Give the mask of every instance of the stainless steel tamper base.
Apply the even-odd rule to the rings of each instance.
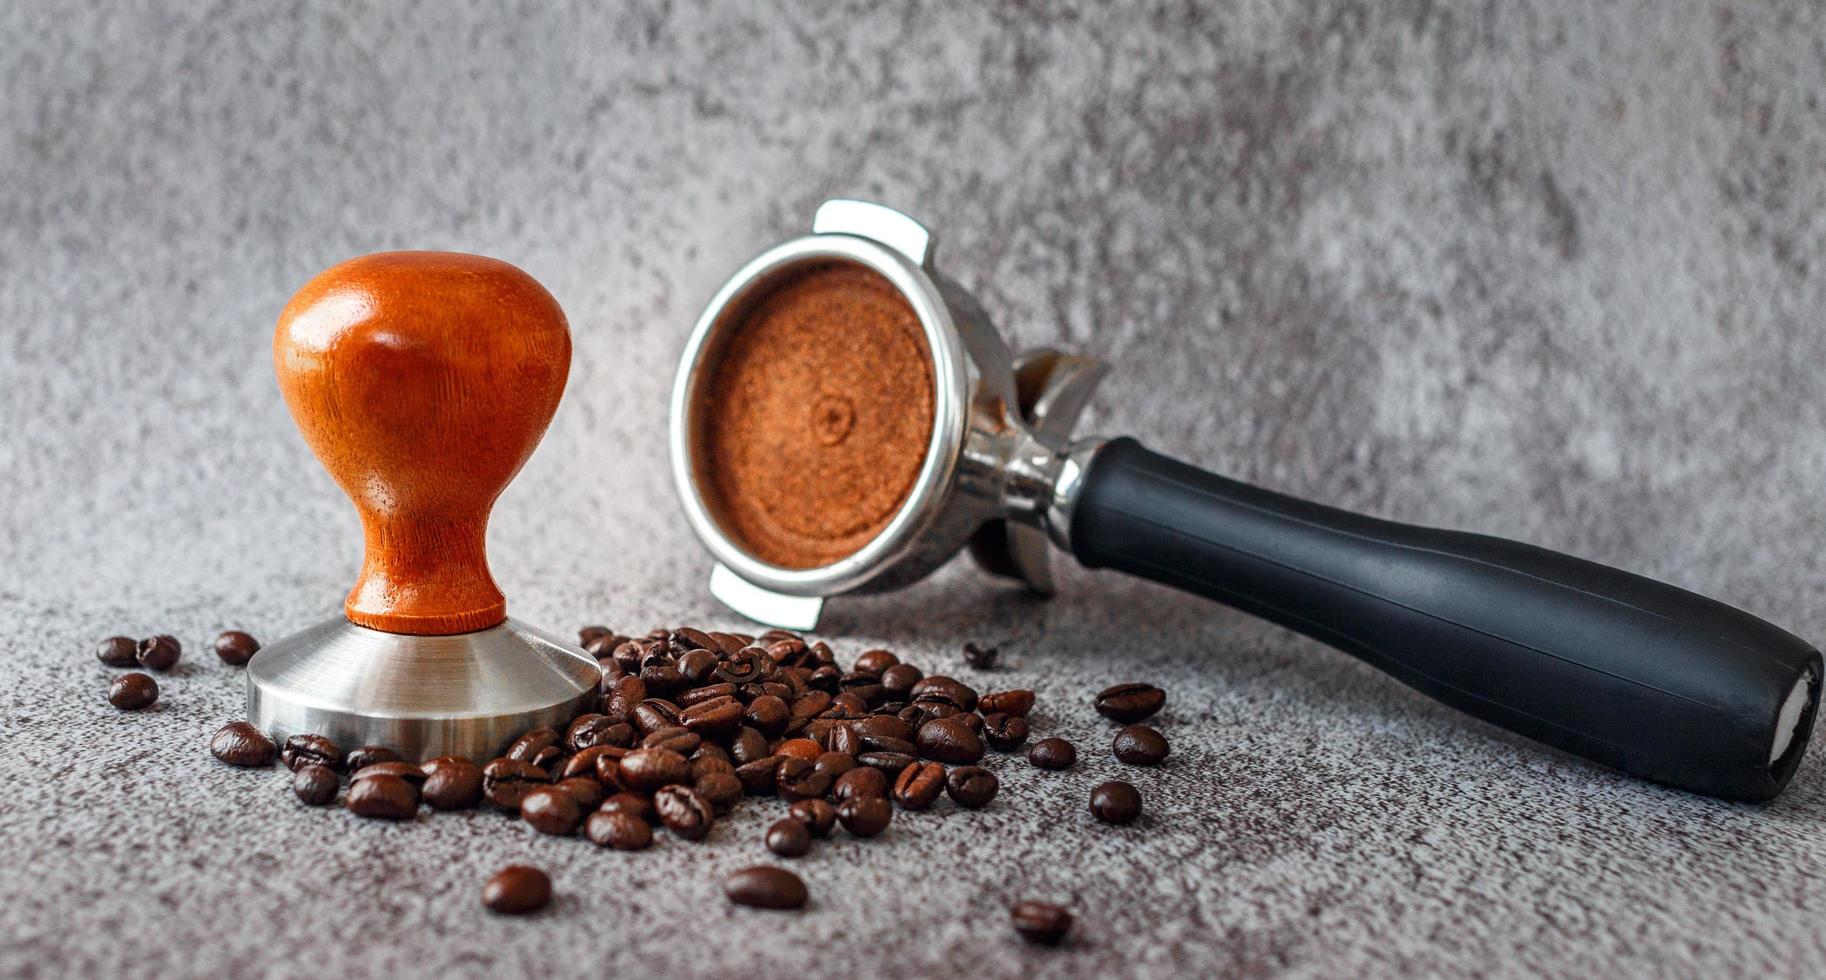
[[[341,617],[304,630],[263,648],[247,665],[248,720],[280,744],[292,734],[320,734],[346,750],[365,745],[382,745],[413,761],[454,754],[480,762],[497,757],[518,734],[542,726],[562,727],[591,703],[602,677],[597,662],[577,648],[511,619],[489,629],[459,635],[421,636],[394,634],[358,626]]]

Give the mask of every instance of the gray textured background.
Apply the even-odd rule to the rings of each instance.
[[[798,917],[729,910],[715,892],[721,874],[761,856],[759,805],[699,847],[668,839],[646,855],[604,853],[477,814],[388,828],[294,805],[277,775],[226,771],[206,758],[205,736],[238,711],[238,678],[202,650],[224,625],[273,637],[334,613],[357,563],[355,516],[292,431],[268,366],[271,324],[290,292],[326,264],[373,249],[428,247],[487,252],[539,276],[569,311],[577,342],[570,388],[545,445],[501,503],[491,537],[496,571],[518,617],[546,626],[732,623],[700,589],[706,563],[678,517],[663,466],[664,389],[690,319],[725,274],[836,193],[881,198],[939,229],[942,265],[978,292],[1018,344],[1064,343],[1118,362],[1092,422],[1245,479],[1386,516],[1518,536],[1672,580],[1763,614],[1809,638],[1826,636],[1822,246],[1826,244],[1826,16],[1818,3],[1235,3],[1114,9],[979,3],[920,9],[884,2],[784,5],[390,3],[372,5],[17,3],[0,6],[0,496],[0,973],[198,975],[839,972],[1020,974],[1745,974],[1818,970],[1826,868],[1826,776],[1816,749],[1783,799],[1763,808],[1721,804],[1637,783],[1471,722],[1318,645],[1164,590],[1071,569],[1055,602],[1031,603],[959,563],[904,596],[843,604],[826,625],[845,652],[883,642],[930,666],[968,637],[1003,642],[1011,667],[986,683],[1037,686],[1043,729],[1080,738],[1086,762],[1066,777],[1010,765],[995,809],[903,820],[880,842],[830,844],[802,863],[816,906]],[[1130,677],[1170,686],[1174,764],[1139,777],[1153,816],[1128,831],[1092,826],[1081,803],[1109,763],[1087,693]],[[114,632],[176,632],[191,651],[154,714],[114,713],[90,643]],[[537,921],[494,921],[476,906],[480,880],[498,863],[531,859],[553,870],[562,898]],[[1001,906],[1023,895],[1069,901],[1082,915],[1074,949],[1033,952],[1007,933]]]

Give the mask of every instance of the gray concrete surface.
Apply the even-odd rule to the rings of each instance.
[[[1043,729],[1081,739],[1087,762],[1063,778],[1009,764],[996,808],[902,820],[882,841],[826,845],[801,865],[816,904],[787,917],[726,908],[720,875],[757,858],[768,808],[751,807],[706,843],[625,855],[532,835],[484,814],[384,827],[294,805],[278,776],[213,766],[205,737],[238,712],[238,677],[201,651],[227,625],[273,637],[333,614],[357,563],[355,516],[292,431],[267,363],[271,325],[290,292],[324,265],[356,253],[403,246],[478,250],[540,276],[569,311],[578,343],[570,389],[545,445],[501,503],[491,536],[496,572],[518,617],[564,630],[586,622],[731,624],[701,589],[706,564],[675,510],[663,464],[664,388],[688,323],[720,279],[834,193],[873,197],[918,213],[941,231],[941,258],[1023,345],[1061,343],[1105,353],[1118,363],[1092,422],[1245,479],[1386,516],[1516,536],[1659,576],[1751,609],[1813,639],[1826,635],[1822,245],[1826,245],[1826,16],[1817,2],[1536,3],[948,4],[6,4],[0,12],[0,973],[11,975],[928,975],[1796,975],[1819,971],[1826,892],[1826,776],[1816,749],[1785,796],[1765,808],[1721,804],[1645,785],[1474,724],[1316,644],[1165,590],[1071,569],[1055,602],[1032,602],[956,563],[906,595],[843,604],[824,632],[850,653],[881,642],[930,665],[970,638],[1002,643],[1010,665],[989,683],[1036,686]],[[1087,694],[1131,677],[1171,687],[1172,765],[1138,776],[1152,815],[1129,831],[1094,827],[1082,809],[1088,785],[1114,771]],[[89,645],[115,632],[179,634],[190,650],[154,714],[115,714]],[[476,892],[496,865],[529,859],[553,870],[561,899],[536,920],[489,919]],[[1071,949],[1031,951],[1009,935],[1001,908],[1026,895],[1070,902],[1082,919]]]

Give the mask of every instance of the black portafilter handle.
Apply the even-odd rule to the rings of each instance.
[[[1774,797],[1794,774],[1811,732],[1822,674],[1820,653],[1805,641],[1753,615],[1676,587],[1552,551],[1486,536],[1410,526],[1345,512],[1229,480],[1151,452],[1132,439],[1115,439],[1092,455],[1071,513],[1071,548],[1086,567],[1118,569],[1232,605],[1337,647],[1447,704],[1496,725],[1625,772],[1686,790],[1729,799],[1759,801]]]

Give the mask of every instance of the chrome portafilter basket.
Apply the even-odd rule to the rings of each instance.
[[[1733,799],[1768,799],[1791,779],[1810,735],[1822,673],[1820,655],[1810,644],[1752,615],[1675,587],[1540,548],[1469,533],[1404,525],[1350,513],[1237,482],[1148,451],[1132,439],[1075,437],[1073,429],[1106,368],[1093,358],[1042,350],[1014,357],[978,302],[934,266],[932,234],[906,215],[866,201],[832,200],[817,209],[810,233],[770,247],[738,270],[715,294],[690,333],[671,395],[670,441],[674,479],[687,519],[714,559],[709,588],[729,607],[761,623],[807,630],[831,597],[904,588],[967,547],[983,567],[1051,593],[1050,551],[1062,548],[1087,567],[1117,569],[1240,608],[1329,644],[1468,714],[1592,760],[1677,787]],[[699,458],[692,413],[707,392],[717,358],[757,303],[804,269],[834,263],[857,265],[882,277],[912,307],[929,350],[935,388],[933,425],[923,464],[893,519],[860,549],[819,568],[785,568],[758,559],[722,527],[698,479],[719,461]]]

